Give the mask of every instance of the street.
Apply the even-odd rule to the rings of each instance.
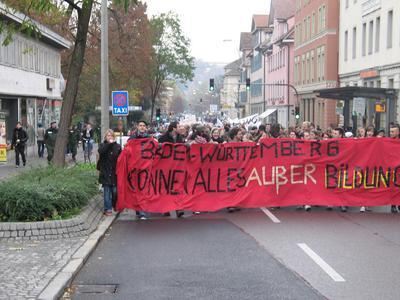
[[[374,208],[374,212],[362,214],[355,208],[346,213],[326,211],[323,207],[314,208],[311,212],[299,211],[291,207],[274,210],[248,209],[232,214],[223,211],[192,216],[187,211],[184,220],[156,216],[148,221],[136,221],[132,212],[122,213],[72,283],[73,299],[124,299],[343,299],[400,299],[400,288],[397,283],[400,275],[400,260],[396,258],[400,250],[399,215],[390,214],[387,207]],[[112,285],[107,287],[98,285]]]

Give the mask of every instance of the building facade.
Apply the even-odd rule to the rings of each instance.
[[[265,69],[266,74],[265,76],[267,85],[265,86],[266,102],[266,107],[268,111],[267,123],[278,123],[287,128],[295,123],[294,113],[296,104],[295,90],[291,86],[293,82],[294,37],[294,0],[282,0],[276,1],[271,1],[269,27],[273,30],[271,35],[267,38],[263,44],[263,51],[266,58]]]
[[[400,82],[400,2],[396,0],[340,0],[340,28],[339,67],[340,87],[355,86],[361,87],[397,89],[397,100],[399,96]],[[374,125],[379,128],[385,127],[388,110],[378,112],[375,104],[385,104],[386,99],[376,99],[376,101],[365,101],[368,99],[358,99],[363,106],[363,110],[356,112],[359,118],[353,119],[352,127]],[[399,122],[399,105],[393,105],[395,121]]]
[[[266,39],[267,35],[270,30],[268,25],[269,21],[269,15],[253,15],[252,21],[251,34],[251,44],[252,48],[248,55],[250,59],[250,80],[251,84],[249,94],[249,104],[248,115],[260,114],[264,112],[265,108],[264,102],[265,96],[264,92],[265,74],[265,57],[261,49],[262,42]]]
[[[58,121],[60,116],[62,93],[65,84],[61,74],[61,51],[70,47],[70,42],[54,32],[37,23],[41,34],[40,38],[35,39],[20,33],[15,33],[8,45],[3,45],[6,35],[5,30],[0,35],[0,117],[6,122],[6,140],[11,141],[12,133],[17,121],[21,121],[30,136],[30,143],[34,143],[35,131],[40,122],[44,127],[49,125],[51,121]],[[0,3],[0,22],[10,22],[18,26],[26,19],[24,15],[7,9],[4,4]]]
[[[338,121],[336,113],[336,100],[316,98],[315,90],[338,87],[338,51],[339,43],[338,39],[339,31],[339,1],[335,0],[296,0],[295,28],[294,81],[300,97],[299,107],[300,113],[300,121],[308,121],[312,122],[323,129],[337,125]]]
[[[223,88],[221,91],[221,106],[220,110],[223,114],[231,119],[234,119],[238,117],[238,112],[237,108],[239,101],[239,90],[240,74],[241,72],[240,67],[241,61],[242,60],[238,59],[224,67]]]
[[[246,89],[244,84],[247,78],[250,78],[251,70],[251,58],[250,60],[252,49],[252,33],[248,32],[242,32],[240,35],[240,43],[239,50],[241,54],[240,63],[240,84],[238,88],[239,98],[239,102],[237,105],[238,114],[238,118],[241,118],[247,115],[250,115],[251,108],[250,101],[250,93]]]

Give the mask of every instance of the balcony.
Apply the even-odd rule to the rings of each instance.
[[[381,8],[381,1],[383,0],[365,0],[361,2],[362,8],[362,15],[363,17]]]

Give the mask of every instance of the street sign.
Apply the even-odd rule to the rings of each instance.
[[[129,106],[128,91],[112,91],[112,115],[115,116],[127,116],[129,113]]]

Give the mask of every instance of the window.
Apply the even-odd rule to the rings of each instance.
[[[357,48],[356,49],[357,45],[357,31],[356,27],[353,28],[352,45],[352,58],[354,59],[356,58]]]
[[[315,12],[313,12],[312,15],[311,30],[311,36],[314,36],[315,34],[316,29],[315,26],[316,26],[315,19]]]
[[[251,97],[258,97],[262,95],[262,79],[259,79],[253,82],[256,84],[252,84],[251,87],[250,92],[251,90]]]
[[[312,84],[314,81],[314,72],[315,68],[314,55],[314,50],[312,50],[311,53],[311,64],[310,69],[311,67],[310,72],[310,80]]]
[[[318,17],[317,32],[319,33],[321,30],[321,9],[322,11],[321,6],[318,10]]]
[[[369,24],[369,28],[368,45],[368,53],[369,55],[372,54],[373,50],[373,21],[370,21]]]
[[[305,84],[306,67],[305,56],[303,53],[302,58],[302,84]]]
[[[325,46],[322,46],[321,49],[321,79],[324,80],[325,80]]]
[[[349,6],[349,0],[346,0],[345,5],[346,8],[350,7]]]
[[[305,80],[306,78],[306,83],[309,83],[310,77],[310,62],[309,53],[307,53],[306,56],[306,74],[305,78],[306,76]]]
[[[322,10],[321,23],[321,30],[324,30],[326,26],[326,8],[327,7],[323,6],[321,12]]]
[[[344,60],[347,61],[348,59],[348,32],[346,29],[344,39]]]
[[[303,21],[303,41],[307,41],[307,26],[306,22],[307,24],[306,17]]]
[[[389,11],[388,14],[387,32],[387,48],[392,48],[392,41],[393,19],[393,11]]]
[[[363,24],[362,39],[362,56],[365,56],[366,54],[366,23]]]
[[[389,78],[388,84],[388,88],[393,89],[394,87],[394,80],[392,77],[390,80]]]
[[[317,64],[316,68],[317,76],[317,80],[319,83],[320,79],[320,59],[321,57],[320,48],[317,48]]]
[[[380,44],[380,17],[377,17],[376,21],[375,36],[375,52],[379,52]]]
[[[307,19],[307,23],[308,39],[312,38],[311,37],[311,18],[309,15]]]

